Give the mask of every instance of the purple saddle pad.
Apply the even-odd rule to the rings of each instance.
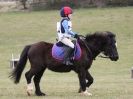
[[[52,57],[58,60],[63,61],[64,55],[64,48],[66,47],[61,46],[57,46],[57,44],[55,43],[52,48]],[[77,42],[76,45],[73,55],[74,53],[73,59],[75,60],[79,60],[82,54],[82,52],[79,44]]]

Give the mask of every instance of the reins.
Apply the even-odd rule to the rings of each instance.
[[[82,38],[79,38],[84,44],[85,45],[87,49],[90,54],[90,55],[93,60],[93,54],[92,53],[85,40],[85,37],[82,35],[80,35],[78,36]]]

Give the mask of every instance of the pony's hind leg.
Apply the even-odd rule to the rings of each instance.
[[[35,74],[34,78],[35,90],[35,94],[38,96],[45,96],[45,93],[41,92],[39,83],[40,83],[41,78],[45,70],[45,68],[43,69],[36,74]]]
[[[27,82],[27,93],[30,97],[32,90],[33,92],[33,86],[31,82],[31,80],[35,73],[35,70],[34,69],[30,69],[29,71],[25,73],[25,75]]]

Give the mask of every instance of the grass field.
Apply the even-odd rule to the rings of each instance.
[[[73,20],[73,29],[80,34],[84,35],[88,33],[92,33],[96,31],[106,31],[106,30],[114,32],[116,34],[118,46],[118,50],[120,58],[117,62],[113,62],[107,59],[97,58],[94,62],[90,70],[95,80],[93,84],[90,88],[90,91],[93,95],[89,97],[83,96],[77,93],[79,87],[77,75],[73,72],[60,74],[61,73],[50,72],[52,71],[47,70],[42,78],[41,85],[41,90],[48,95],[45,97],[39,97],[35,96],[33,91],[33,96],[29,97],[26,93],[26,81],[24,77],[24,73],[29,69],[29,62],[27,65],[25,70],[22,75],[21,81],[18,85],[14,85],[12,81],[8,77],[9,73],[11,70],[9,67],[9,61],[11,58],[11,54],[14,53],[16,57],[22,50],[25,45],[33,43],[40,41],[55,42],[56,34],[56,22],[60,20],[59,13],[57,10],[51,11],[29,12],[20,12],[0,13],[0,99],[44,99],[42,98],[49,99],[90,99],[133,99],[133,79],[131,79],[131,67],[133,67],[133,7],[123,7],[121,8],[113,8],[91,9],[78,9],[74,11]]]

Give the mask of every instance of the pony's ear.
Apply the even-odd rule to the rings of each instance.
[[[109,31],[106,31],[107,35],[110,37],[112,37],[110,38],[117,36],[115,34]]]
[[[97,34],[95,34],[90,33],[86,35],[86,39],[87,41],[91,41],[91,40],[95,39],[96,35]]]

